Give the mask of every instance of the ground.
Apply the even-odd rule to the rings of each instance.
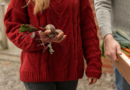
[[[23,83],[20,81],[19,76],[19,72],[20,62],[16,61],[11,61],[4,59],[6,60],[0,60],[0,90],[25,90]],[[98,80],[96,84],[89,86],[88,83],[87,78],[84,74],[84,77],[83,78],[79,80],[77,90],[115,90],[114,78],[114,74],[104,73],[103,73],[102,77]]]

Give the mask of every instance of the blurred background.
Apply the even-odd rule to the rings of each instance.
[[[21,50],[14,46],[7,38],[5,34],[5,28],[3,22],[3,18],[7,8],[10,1],[11,0],[0,0],[0,90],[25,90],[25,89],[22,82],[20,81],[19,76],[20,58],[20,54]],[[87,78],[84,74],[84,77],[81,79],[79,81],[77,90],[115,90],[114,78],[115,78],[112,65],[110,61],[105,58],[102,58],[103,65],[102,67],[102,71],[103,73],[101,79],[98,80],[96,84],[89,86],[88,83]],[[97,26],[98,32],[98,36],[100,40],[100,46],[102,43],[103,39],[101,35],[101,33],[98,26],[94,9],[94,1],[92,0],[90,0],[94,15],[96,24]]]

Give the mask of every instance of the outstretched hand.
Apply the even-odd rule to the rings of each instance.
[[[43,38],[43,41],[47,41],[48,43],[51,41],[51,38],[47,35],[51,34],[51,30],[45,30],[47,31],[42,32],[44,31],[39,31],[39,35]],[[59,43],[65,39],[66,35],[65,36],[63,32],[62,32],[60,33],[56,36],[56,37],[53,42],[58,43]],[[48,40],[49,38],[50,40]],[[46,37],[46,38],[45,39],[45,37]],[[61,37],[62,37],[62,38],[61,39]]]

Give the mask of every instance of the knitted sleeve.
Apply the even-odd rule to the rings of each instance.
[[[112,34],[112,30],[111,19],[111,13],[112,5],[111,0],[94,0],[95,6],[95,10],[97,18],[97,19],[99,26],[100,30],[101,30],[103,38],[108,34]]]
[[[42,45],[38,46],[41,42],[39,42],[35,39],[38,38],[38,32],[36,32],[36,34],[35,38],[32,38],[30,37],[32,33],[27,34],[24,38],[24,36],[23,33],[19,33],[19,29],[21,24],[27,24],[29,20],[27,10],[27,8],[23,8],[23,7],[25,4],[25,0],[11,0],[8,7],[7,11],[4,18],[4,21],[6,29],[6,34],[7,36],[17,47],[23,49],[21,50],[32,51],[38,51],[43,49],[43,46]]]
[[[101,52],[99,48],[99,40],[97,36],[97,31],[94,19],[92,10],[90,4],[89,0],[81,0],[81,5],[80,3],[81,9],[80,17],[81,21],[80,20],[81,24],[81,33],[82,41],[84,56],[86,60],[87,64],[86,75],[89,77],[93,77],[100,78],[101,74],[102,74],[101,69],[102,64],[101,59]]]

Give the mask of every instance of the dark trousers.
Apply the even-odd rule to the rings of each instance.
[[[77,86],[78,80],[76,81],[72,81],[58,82],[39,82],[35,83],[29,82],[23,82],[25,86],[26,90],[76,90]]]

